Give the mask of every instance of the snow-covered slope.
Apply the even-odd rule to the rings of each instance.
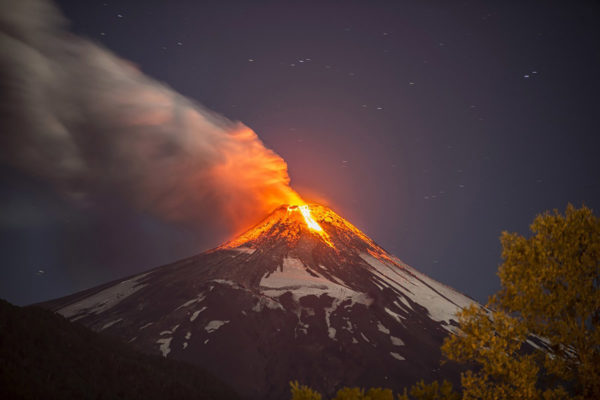
[[[256,399],[278,399],[287,397],[289,381],[297,379],[329,394],[342,385],[384,386],[397,389],[421,379],[457,378],[456,365],[440,366],[440,344],[455,324],[455,313],[473,300],[413,269],[385,251],[358,229],[326,207],[312,205],[306,208],[281,206],[255,227],[220,247],[191,258],[69,297],[50,302],[45,305],[72,320],[77,320],[90,327],[119,336],[146,351],[196,363],[208,369],[230,384],[246,397]]]

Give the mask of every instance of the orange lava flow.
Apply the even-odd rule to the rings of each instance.
[[[302,205],[296,206],[290,206],[287,208],[288,212],[299,211],[302,215],[306,223],[307,227],[321,238],[328,246],[333,247],[334,246],[329,237],[329,236],[312,216],[310,206],[306,204]]]
[[[310,209],[308,205],[303,205],[298,207],[304,218],[309,228],[316,231],[322,232],[323,230],[319,224],[312,218]]]

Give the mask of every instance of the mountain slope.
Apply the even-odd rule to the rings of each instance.
[[[0,399],[165,399],[238,399],[237,395],[220,381],[200,368],[195,366],[141,353],[115,339],[102,336],[78,324],[70,323],[62,317],[43,309],[35,307],[19,308],[0,299]]]
[[[453,330],[455,312],[473,301],[469,298],[411,268],[384,250],[354,226],[326,207],[311,204],[307,206],[282,206],[260,223],[237,238],[211,251],[125,279],[44,304],[67,318],[79,321],[95,330],[109,332],[133,343],[149,352],[198,364],[208,369],[248,398],[277,399],[287,396],[289,380],[297,379],[328,395],[343,385],[382,386],[399,389],[420,379],[458,378],[457,366],[452,364],[440,365],[440,346],[445,336]]]

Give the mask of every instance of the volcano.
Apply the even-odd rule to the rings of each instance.
[[[451,363],[440,365],[440,346],[444,338],[456,329],[455,313],[474,300],[426,276],[387,252],[354,226],[327,207],[313,204],[300,206],[281,206],[253,228],[221,246],[201,254],[130,277],[43,304],[67,318],[132,343],[144,351],[197,364],[212,372],[248,399],[283,399],[289,397],[289,381],[298,380],[328,395],[343,386],[386,387],[398,390],[419,380],[446,379],[458,381],[458,366]]]

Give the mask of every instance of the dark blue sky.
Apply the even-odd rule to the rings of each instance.
[[[500,262],[499,234],[504,230],[524,233],[536,214],[548,209],[564,209],[568,202],[600,210],[599,150],[600,80],[600,5],[590,1],[557,2],[411,1],[318,2],[64,1],[57,2],[70,21],[72,32],[92,39],[137,65],[143,72],[213,110],[254,129],[264,142],[287,161],[293,188],[326,199],[336,211],[406,263],[482,302],[500,286],[495,273]],[[19,305],[46,300],[203,251],[227,239],[227,233],[218,227],[195,227],[170,224],[133,210],[126,202],[109,196],[100,207],[83,209],[67,201],[43,183],[7,165],[0,165],[2,188],[0,232],[2,255],[0,296]]]

